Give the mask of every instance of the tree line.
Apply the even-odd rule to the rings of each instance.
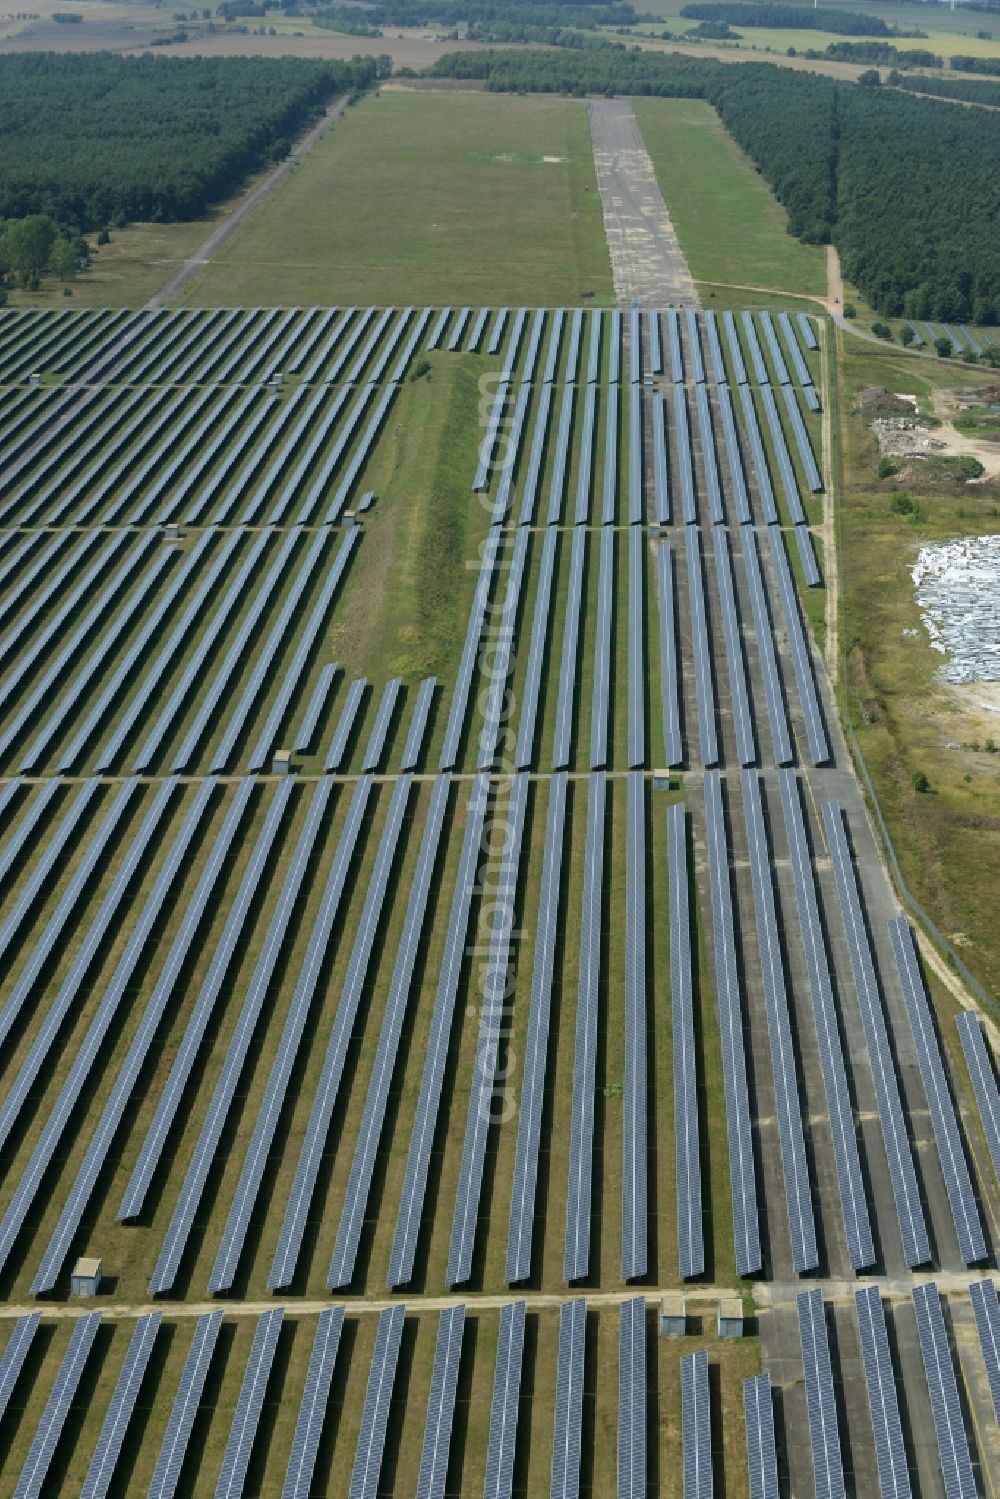
[[[1000,309],[1000,241],[995,228],[1000,219],[1000,115],[969,110],[895,91],[865,88],[767,64],[724,65],[707,59],[658,54],[609,45],[585,51],[472,51],[445,56],[428,71],[443,76],[481,78],[490,90],[614,96],[631,94],[702,98],[713,104],[726,128],[751,158],[789,215],[789,231],[806,242],[836,244],[845,274],[881,315],[994,323]]]
[[[966,79],[890,73],[888,82],[912,92],[993,107],[1000,108],[1000,81],[995,83],[985,79],[970,80]]]
[[[67,231],[88,231],[131,221],[169,221],[195,218],[237,189],[249,173],[286,154],[291,143],[335,95],[367,88],[377,74],[372,57],[340,62],[252,57],[206,58],[25,53],[0,57],[0,221],[45,215]]]
[[[685,18],[702,21],[723,21],[735,27],[819,30],[834,34],[884,37],[901,34],[889,27],[881,18],[862,13],[826,7],[799,6],[782,3],[755,3],[751,0],[699,0],[683,5],[679,14]]]

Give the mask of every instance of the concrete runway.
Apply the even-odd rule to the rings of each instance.
[[[622,304],[634,300],[660,307],[671,305],[698,306],[694,283],[671,222],[630,103],[623,99],[589,101],[588,109],[598,184],[601,196],[616,296]]]

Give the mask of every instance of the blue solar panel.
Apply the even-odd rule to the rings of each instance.
[[[559,357],[561,339],[565,316],[563,309],[556,309],[553,314],[543,373],[543,384],[550,384],[555,380]]]
[[[562,878],[567,781],[566,774],[557,772],[550,778],[541,887],[535,917],[535,939],[529,1020],[508,1231],[505,1277],[509,1284],[528,1278],[530,1271],[541,1127],[547,1067],[552,985]]]
[[[758,315],[759,320],[772,361],[779,385],[786,386],[790,383],[789,373],[779,344],[770,313],[762,310]]]
[[[755,382],[762,385],[768,382],[768,374],[757,334],[752,312],[746,310],[741,313],[740,318],[743,328],[745,341],[750,353],[751,362],[753,366]]]
[[[653,308],[648,308],[646,312],[647,343],[649,354],[649,368],[651,373],[658,375],[662,373],[663,366],[660,324],[658,312]]]
[[[423,680],[417,693],[406,739],[400,761],[400,769],[405,772],[415,769],[419,762],[437,684],[436,677],[428,677]]]
[[[751,605],[758,656],[763,677],[774,763],[778,765],[788,764],[793,760],[794,754],[778,662],[775,638],[763,578],[755,531],[751,525],[740,527],[740,537]]]
[[[587,1305],[583,1298],[562,1303],[560,1310],[550,1494],[550,1499],[580,1499],[581,1443],[583,1420]]]
[[[349,685],[329,747],[324,758],[323,769],[327,772],[335,772],[340,770],[358,719],[359,712],[368,689],[367,679],[359,678],[353,680]]]
[[[603,315],[600,309],[592,309],[590,315],[590,335],[588,347],[587,382],[593,384],[598,381],[600,372],[601,343]]]
[[[451,307],[446,307],[441,310],[434,323],[426,344],[426,350],[431,351],[437,349],[440,345],[452,311]]]
[[[845,1499],[846,1494],[829,1346],[822,1295],[819,1288],[798,1294],[797,1301],[816,1499]]]
[[[377,770],[385,752],[385,746],[396,705],[402,686],[401,678],[394,678],[385,685],[370,736],[362,757],[361,768],[363,772],[372,772]]]
[[[681,494],[681,510],[683,521],[689,525],[697,523],[698,519],[695,491],[693,457],[684,385],[674,385],[674,448],[679,470]]]
[[[606,783],[604,772],[591,772],[589,779],[586,844],[579,960],[569,1162],[563,1276],[567,1282],[586,1276],[589,1268],[594,1107],[598,1021],[598,989],[601,952]]]
[[[842,1215],[850,1263],[856,1271],[871,1267],[876,1258],[833,988],[821,916],[804,821],[799,780],[792,769],[778,772],[784,824],[792,867],[800,931],[806,961],[817,1042],[832,1137]]]
[[[501,1311],[490,1419],[484,1490],[484,1499],[512,1499],[514,1462],[516,1446],[526,1307],[523,1301],[504,1305]]]
[[[703,1274],[704,1268],[697,1064],[695,1038],[691,949],[691,916],[688,880],[686,812],[682,804],[674,803],[667,812],[670,949],[670,991],[671,995],[678,1249],[678,1272],[682,1280]]]
[[[530,525],[534,519],[538,488],[544,456],[552,403],[552,384],[545,384],[540,387],[538,405],[534,423],[528,467],[522,488],[522,499],[518,524]]]
[[[797,322],[804,341],[808,350],[816,350],[818,345],[811,320],[807,314],[803,313],[797,313]]]
[[[418,1101],[412,1132],[387,1281],[391,1288],[406,1283],[411,1277],[420,1228],[431,1152],[443,1088],[445,1066],[465,948],[477,863],[482,851],[482,836],[489,795],[489,777],[480,773],[473,782],[468,803],[465,832],[449,918],[444,954],[439,976]]]
[[[343,1204],[327,1282],[331,1288],[351,1284],[395,1066],[442,833],[452,777],[445,773],[435,780],[407,904],[403,930],[398,947],[376,1055]],[[284,1217],[279,1243],[268,1282],[271,1289],[287,1287],[293,1277],[320,1162],[319,1153],[311,1156],[308,1173],[301,1161]]]
[[[326,662],[321,668],[300,725],[296,735],[294,747],[297,752],[306,753],[311,749],[321,717],[325,711],[339,669],[336,662]]]
[[[684,367],[680,326],[677,309],[670,307],[666,312],[667,327],[667,335],[670,357],[670,378],[675,384],[682,384],[684,380]]]
[[[472,487],[474,492],[483,492],[488,489],[504,414],[507,404],[510,386],[507,380],[501,379],[498,383],[486,429],[479,451],[479,460]]]
[[[344,1317],[344,1307],[333,1307],[322,1312],[319,1316],[282,1491],[282,1499],[309,1499],[322,1432],[327,1412]]]
[[[405,1306],[397,1305],[383,1311],[380,1315],[349,1490],[349,1499],[376,1499],[383,1456],[392,1393],[405,1317]]]
[[[507,1012],[511,935],[516,923],[516,902],[528,787],[528,775],[521,771],[512,778],[506,798],[497,797],[493,814],[506,820],[502,858],[491,880],[491,898],[504,919],[494,925],[485,964],[480,966],[481,1001],[479,1030],[469,1100],[446,1274],[449,1286],[467,1282],[471,1277],[489,1127],[496,1114],[495,1081],[500,1066],[504,1019]]]
[[[881,1499],[910,1499],[911,1489],[896,1390],[896,1382],[890,1352],[884,1311],[878,1286],[871,1286],[856,1293],[855,1300],[860,1342],[864,1365],[869,1405],[872,1420]]]
[[[351,869],[355,860],[370,797],[371,781],[366,776],[357,783],[344,822],[268,1078],[209,1283],[209,1290],[214,1294],[232,1288],[286,1099]],[[359,923],[334,1032],[339,1036],[344,1021],[353,1020],[359,992],[394,862],[407,808],[411,781],[405,776],[396,782],[378,849],[369,890]],[[336,1091],[330,1075],[330,1052],[314,1097],[314,1115],[320,1097]]]
[[[749,383],[737,332],[734,313],[727,309],[723,314],[723,323],[725,328],[730,358],[733,367],[734,383],[739,386],[744,386]]]
[[[528,657],[515,750],[514,764],[517,769],[525,769],[531,764],[534,753],[543,664],[549,637],[549,624],[558,532],[550,529],[545,534],[542,541],[542,553],[537,585]]]
[[[325,816],[333,782],[324,778],[316,784],[261,947],[197,1141],[149,1284],[154,1295],[170,1289],[174,1283],[241,1077],[279,957],[285,947],[288,931]]]
[[[974,1474],[958,1390],[957,1381],[937,1286],[930,1282],[915,1287],[912,1296],[922,1357],[934,1423],[946,1499],[976,1499],[979,1490]]]
[[[718,744],[716,728],[716,704],[709,641],[699,533],[696,527],[690,526],[684,532],[687,568],[687,578],[694,665],[694,676],[701,760],[704,767],[711,767],[718,762]]]
[[[913,1158],[865,920],[862,898],[847,841],[841,809],[836,802],[824,802],[821,809],[863,1026],[906,1262],[912,1268],[930,1260],[930,1248]]]
[[[467,714],[473,676],[475,671],[486,611],[489,604],[501,541],[500,531],[495,527],[489,532],[483,545],[478,583],[471,607],[464,645],[457,672],[438,768],[442,770],[455,768]]]
[[[101,1312],[95,1312],[79,1318],[74,1327],[64,1356],[13,1493],[15,1499],[39,1499],[45,1485],[49,1469],[101,1321]]]
[[[623,1281],[636,1279],[646,1275],[648,1250],[647,1127],[647,1037],[646,928],[646,831],[645,778],[641,772],[631,771],[627,777],[625,927],[625,1056],[623,1094],[623,1153],[621,1271]]]
[[[681,1358],[681,1371],[684,1499],[713,1499],[712,1437],[708,1365],[707,1354],[702,1350]]]
[[[769,525],[775,524],[779,519],[772,485],[751,390],[746,384],[739,388],[746,430],[749,441],[753,472],[757,483],[763,520]]]
[[[817,587],[822,585],[822,577],[816,559],[811,534],[807,526],[799,525],[794,528],[796,544],[805,582],[808,587]]]
[[[752,517],[737,434],[731,394],[727,385],[719,385],[716,389],[728,461],[730,489],[735,500],[738,522],[749,523]]]
[[[541,308],[536,310],[532,324],[521,377],[524,382],[534,381],[535,377],[542,337],[544,330],[546,315],[545,309]]]
[[[995,1174],[1000,1181],[1000,1091],[978,1014],[972,1011],[962,1011],[956,1019],[962,1045],[979,1110],[982,1125]]]
[[[563,391],[549,493],[547,517],[547,525],[561,524],[570,454],[570,441],[572,433],[574,404],[576,392],[575,386],[567,384]]]
[[[743,1380],[743,1386],[749,1485],[749,1499],[779,1499],[779,1491],[772,1397],[770,1375],[766,1373]]]
[[[789,385],[783,388],[783,397],[796,443],[806,476],[808,488],[815,493],[823,490],[823,482],[814,455],[812,445],[799,408],[795,390]]]
[[[463,336],[471,315],[471,308],[465,307],[459,310],[452,325],[446,346],[449,351],[457,351],[460,347]]]
[[[598,392],[595,385],[587,385],[584,394],[584,417],[578,457],[578,478],[574,524],[579,525],[586,524],[590,518],[593,466],[594,425]]]
[[[617,1472],[617,1499],[647,1499],[646,1425],[647,1421],[646,1380],[646,1351],[645,1298],[637,1297],[621,1302],[619,1314],[619,1382]]]
[[[491,356],[498,354],[503,333],[509,314],[509,308],[501,307],[495,313],[487,338],[486,353]]]
[[[811,652],[802,620],[797,596],[781,532],[776,526],[769,530],[772,563],[776,574],[786,630],[790,647],[800,703],[804,715],[809,755],[814,765],[826,764],[830,758],[830,750],[823,721],[812,665]]]
[[[991,1278],[970,1284],[969,1289],[990,1390],[995,1418],[1000,1426],[1000,1305],[995,1284]]]
[[[613,525],[616,519],[618,492],[620,398],[618,385],[608,386],[606,397],[604,471],[602,513],[602,525]]]
[[[698,315],[694,308],[689,307],[685,310],[685,320],[687,331],[687,340],[688,354],[692,378],[697,386],[705,381],[706,375],[700,343]]]
[[[785,981],[771,867],[758,778],[754,771],[741,772],[743,806],[754,899],[758,948],[766,1005],[773,1080],[777,1108],[781,1151],[793,1265],[799,1275],[815,1269],[819,1263],[811,1192],[802,1123],[802,1113],[792,1041],[792,1027]]]
[[[642,377],[642,359],[640,310],[638,304],[632,304],[629,315],[629,380],[632,385],[638,384]]]
[[[790,519],[795,524],[802,524],[806,521],[794,469],[781,424],[773,392],[769,384],[760,386],[760,397],[763,404],[774,451],[777,459],[779,475]]]
[[[679,766],[683,760],[679,666],[673,550],[669,544],[661,541],[656,549],[657,583],[659,612],[660,664],[664,749],[667,767]]]
[[[606,768],[608,753],[609,690],[610,682],[615,570],[615,532],[610,528],[604,528],[601,533],[598,584],[598,605],[593,658],[593,695],[591,716],[590,769]]]
[[[759,1229],[753,1143],[744,1042],[744,1027],[736,949],[734,916],[721,777],[717,771],[709,771],[704,780],[707,858],[712,910],[715,977],[723,1063],[736,1266],[738,1275],[747,1276],[760,1270],[762,1262]]]
[[[578,377],[579,358],[583,323],[583,309],[578,308],[573,311],[571,319],[571,325],[566,368],[564,377],[567,382],[575,382]]]
[[[707,387],[702,383],[695,389],[696,403],[697,427],[709,504],[709,513],[713,524],[722,524],[725,518],[716,454],[710,402]]]
[[[440,1314],[415,1499],[444,1499],[465,1319],[465,1306],[445,1308]]]
[[[231,1427],[215,1492],[216,1499],[239,1499],[243,1492],[283,1319],[283,1308],[277,1308],[259,1315]]]
[[[0,1422],[5,1413],[33,1339],[40,1323],[41,1312],[17,1317],[0,1359]]]
[[[555,728],[552,755],[552,769],[563,769],[569,765],[573,744],[574,711],[577,681],[580,626],[583,609],[583,594],[585,551],[587,538],[586,530],[578,528],[573,531],[563,634]]]
[[[642,524],[644,517],[643,494],[643,393],[640,386],[632,385],[629,390],[629,444],[628,467],[628,519],[630,525]]]
[[[139,1216],[185,1090],[193,1066],[246,921],[279,828],[285,817],[294,786],[290,779],[278,785],[271,800],[264,823],[247,865],[182,1040],[118,1212],[119,1221]]]
[[[500,466],[500,477],[490,523],[495,525],[503,523],[507,519],[514,487],[514,481],[520,459],[528,409],[533,388],[525,382],[519,386],[512,418],[505,439]]]
[[[469,353],[478,352],[485,330],[489,315],[489,308],[481,308],[477,313],[469,338],[467,349]]]
[[[645,538],[641,529],[633,528],[628,532],[629,562],[628,673],[627,729],[627,762],[630,769],[641,767],[645,760]]]
[[[730,689],[730,700],[738,760],[741,766],[753,765],[757,757],[757,752],[743,644],[733,576],[729,537],[721,525],[712,531],[717,590],[722,612],[723,635]]]
[[[654,393],[652,408],[654,499],[654,513],[658,525],[664,526],[670,524],[671,512],[667,454],[666,413],[665,401],[661,395]]]
[[[889,922],[890,936],[912,1033],[941,1167],[963,1262],[967,1265],[986,1259],[988,1250],[938,1039],[919,964],[911,930],[905,918],[900,916]]]
[[[609,384],[617,384],[620,380],[622,332],[623,326],[622,312],[614,308],[610,313],[611,327],[609,346],[609,357],[608,380]]]
[[[779,314],[779,323],[784,341],[795,372],[796,378],[800,386],[808,386],[812,384],[811,376],[800,349],[793,325],[788,314],[783,312]]]

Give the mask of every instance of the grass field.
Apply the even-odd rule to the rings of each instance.
[[[874,384],[917,395],[924,413],[932,413],[932,392],[985,383],[990,378],[963,367],[893,355],[841,336],[839,342],[843,476],[840,534],[842,586],[841,646],[844,653],[844,700],[875,783],[907,882],[978,977],[994,993],[1000,985],[1000,953],[992,892],[1000,875],[1000,773],[995,756],[960,747],[997,734],[990,715],[975,709],[976,690],[949,689],[938,680],[942,659],[930,646],[918,614],[910,572],[921,544],[968,534],[996,533],[1000,511],[1000,485],[961,486],[924,476],[916,464],[881,482],[876,478],[876,445],[857,409],[857,390]],[[918,508],[908,519],[890,514],[890,494],[899,488],[912,492]],[[920,769],[929,777],[932,793],[918,795],[910,779]]]
[[[373,301],[433,304],[516,301],[531,305],[592,299],[601,304],[611,300],[611,279],[585,109],[575,101],[512,98],[489,95],[385,91],[361,104],[331,130],[193,284],[187,300],[194,305]]]
[[[714,284],[722,290],[748,287],[792,295],[823,295],[826,284],[825,249],[803,245],[787,233],[787,216],[753,166],[726,131],[712,107],[703,101],[636,99],[634,109],[680,244],[696,282]],[[742,296],[735,290],[718,298],[725,304],[742,303]],[[712,193],[705,193],[705,183],[712,182]]]

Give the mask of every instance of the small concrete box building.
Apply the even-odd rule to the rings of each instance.
[[[718,1304],[717,1329],[718,1337],[737,1338],[742,1338],[744,1330],[743,1306],[741,1298],[737,1296],[720,1298]]]
[[[98,1295],[101,1283],[101,1262],[100,1258],[82,1257],[77,1262],[71,1274],[71,1294],[75,1296],[94,1297]]]
[[[660,1335],[668,1337],[682,1337],[686,1335],[686,1302],[683,1295],[671,1294],[662,1297],[660,1307]]]
[[[272,763],[272,774],[277,775],[286,775],[290,773],[291,767],[291,751],[284,749],[280,749],[274,752]]]

